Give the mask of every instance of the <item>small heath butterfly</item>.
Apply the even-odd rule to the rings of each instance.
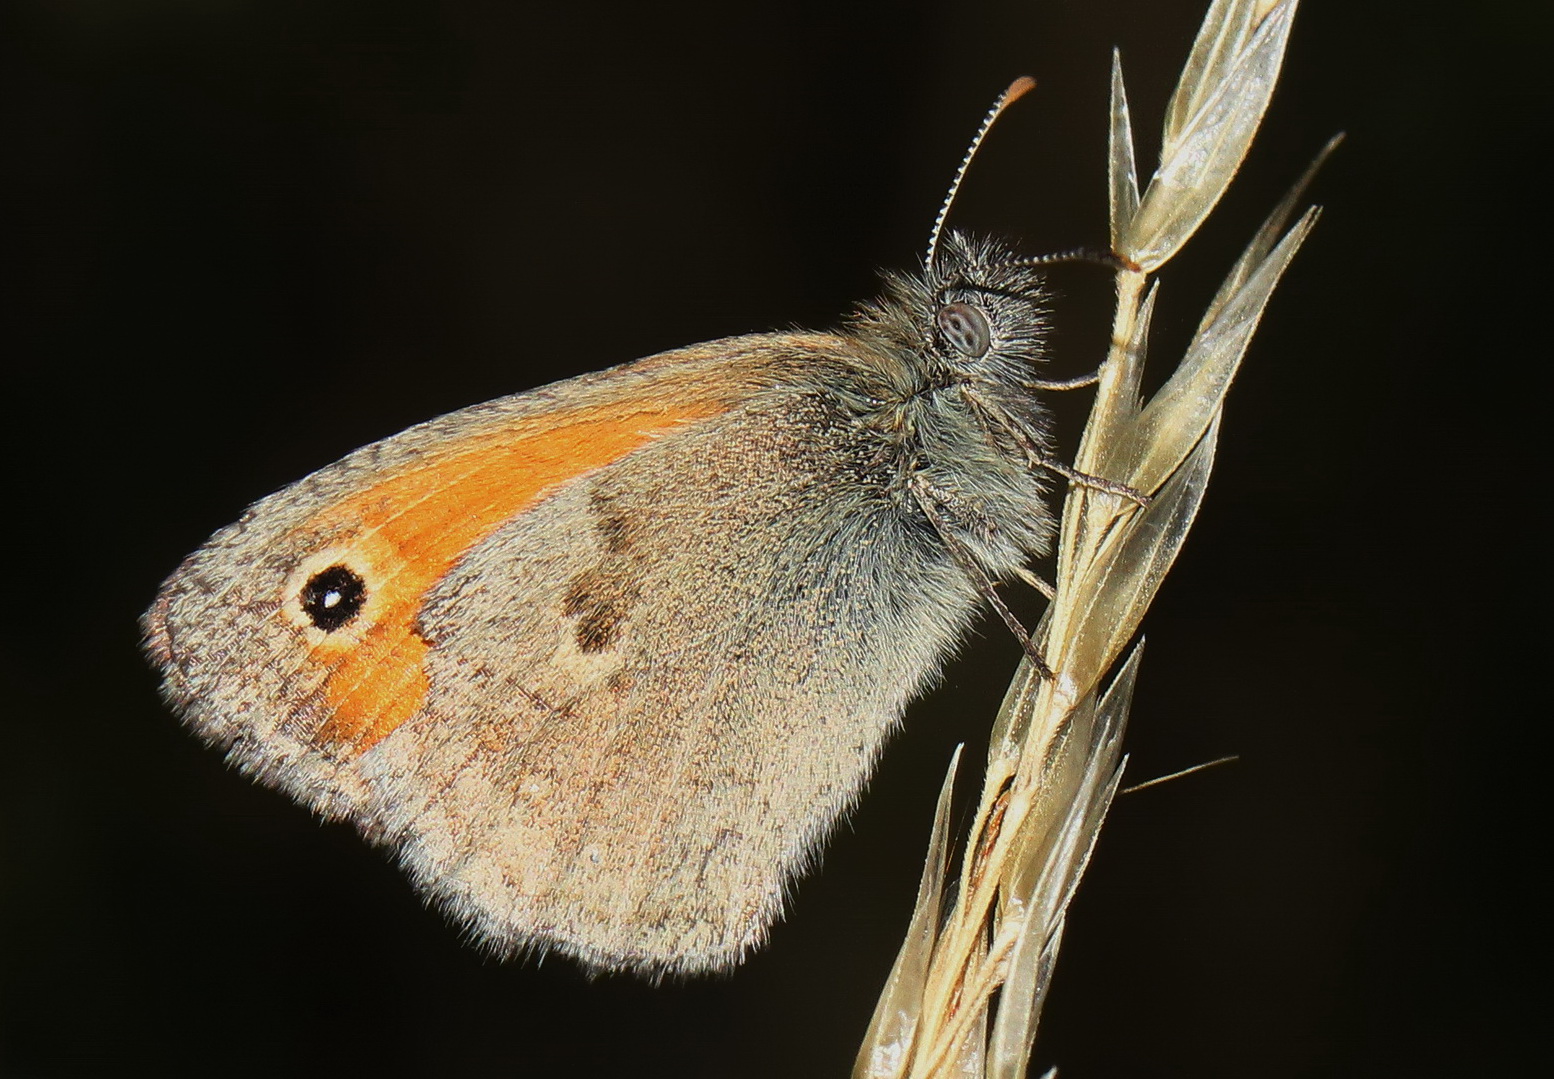
[[[835,333],[766,333],[704,343],[455,412],[366,447],[255,504],[176,569],[143,619],[147,649],[173,708],[242,770],[392,850],[419,888],[496,954],[559,951],[592,968],[656,975],[728,969],[761,941],[781,910],[786,881],[805,867],[865,781],[885,739],[1003,580],[1048,551],[1053,529],[1047,502],[1050,425],[1036,391],[1066,385],[1042,380],[1043,263],[994,242],[943,230],[942,210],[921,272],[893,277]],[[1031,86],[1021,79],[998,108]]]

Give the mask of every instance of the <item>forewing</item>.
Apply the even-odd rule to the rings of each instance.
[[[716,342],[451,413],[369,446],[250,507],[239,521],[217,533],[167,580],[143,620],[148,653],[162,672],[164,694],[200,735],[225,749],[236,764],[329,816],[350,816],[372,830],[362,811],[367,793],[349,764],[426,703],[426,644],[414,628],[427,595],[470,549],[577,478],[738,405],[758,377],[767,339],[756,338],[743,350],[754,362],[728,367],[733,342]],[[310,577],[337,564],[367,579],[364,607],[350,623],[324,633],[304,611],[304,589]]]

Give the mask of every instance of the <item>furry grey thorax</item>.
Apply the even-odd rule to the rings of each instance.
[[[1050,455],[1051,420],[1035,393],[1036,366],[1044,361],[1046,297],[1040,272],[1001,242],[951,232],[931,265],[914,275],[886,274],[883,296],[858,308],[843,333],[857,344],[855,368],[844,392],[833,381],[830,393],[847,396],[839,403],[878,440],[879,466],[890,472],[888,484],[902,512],[921,519],[926,499],[959,545],[995,577],[1006,575],[1049,550],[1053,522],[1045,501],[1047,479],[1037,463]],[[986,323],[985,349],[977,356],[957,348],[940,323],[941,313],[953,305],[971,307]]]

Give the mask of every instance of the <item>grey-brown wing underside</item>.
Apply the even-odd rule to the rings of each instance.
[[[662,972],[726,967],[759,941],[779,910],[785,880],[800,869],[863,782],[885,734],[951,642],[976,600],[970,587],[879,469],[879,444],[825,392],[815,365],[846,362],[838,337],[773,335],[714,343],[446,416],[365,449],[260,503],[187,560],[146,615],[148,648],[185,720],[247,770],[396,850],[416,881],[497,952],[557,949],[596,966]],[[414,714],[374,740],[332,738],[327,676],[307,674],[313,630],[286,622],[298,571],[339,540],[330,509],[359,502],[387,477],[413,472],[457,443],[545,428],[558,414],[611,414],[645,405],[700,416],[553,490],[485,535],[430,585],[413,618],[427,692]]]
[[[422,616],[433,688],[429,707],[360,762],[383,832],[419,883],[499,951],[556,948],[598,966],[677,972],[728,966],[760,941],[780,909],[783,889],[859,790],[887,732],[950,644],[975,599],[964,579],[883,489],[865,482],[869,449],[813,395],[775,393],[643,450],[563,491],[490,537],[438,587]]]

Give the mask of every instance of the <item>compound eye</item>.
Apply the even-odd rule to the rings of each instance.
[[[946,342],[957,352],[969,358],[977,358],[986,354],[991,345],[991,331],[986,317],[979,309],[966,303],[956,302],[939,308],[936,317],[938,327]]]

